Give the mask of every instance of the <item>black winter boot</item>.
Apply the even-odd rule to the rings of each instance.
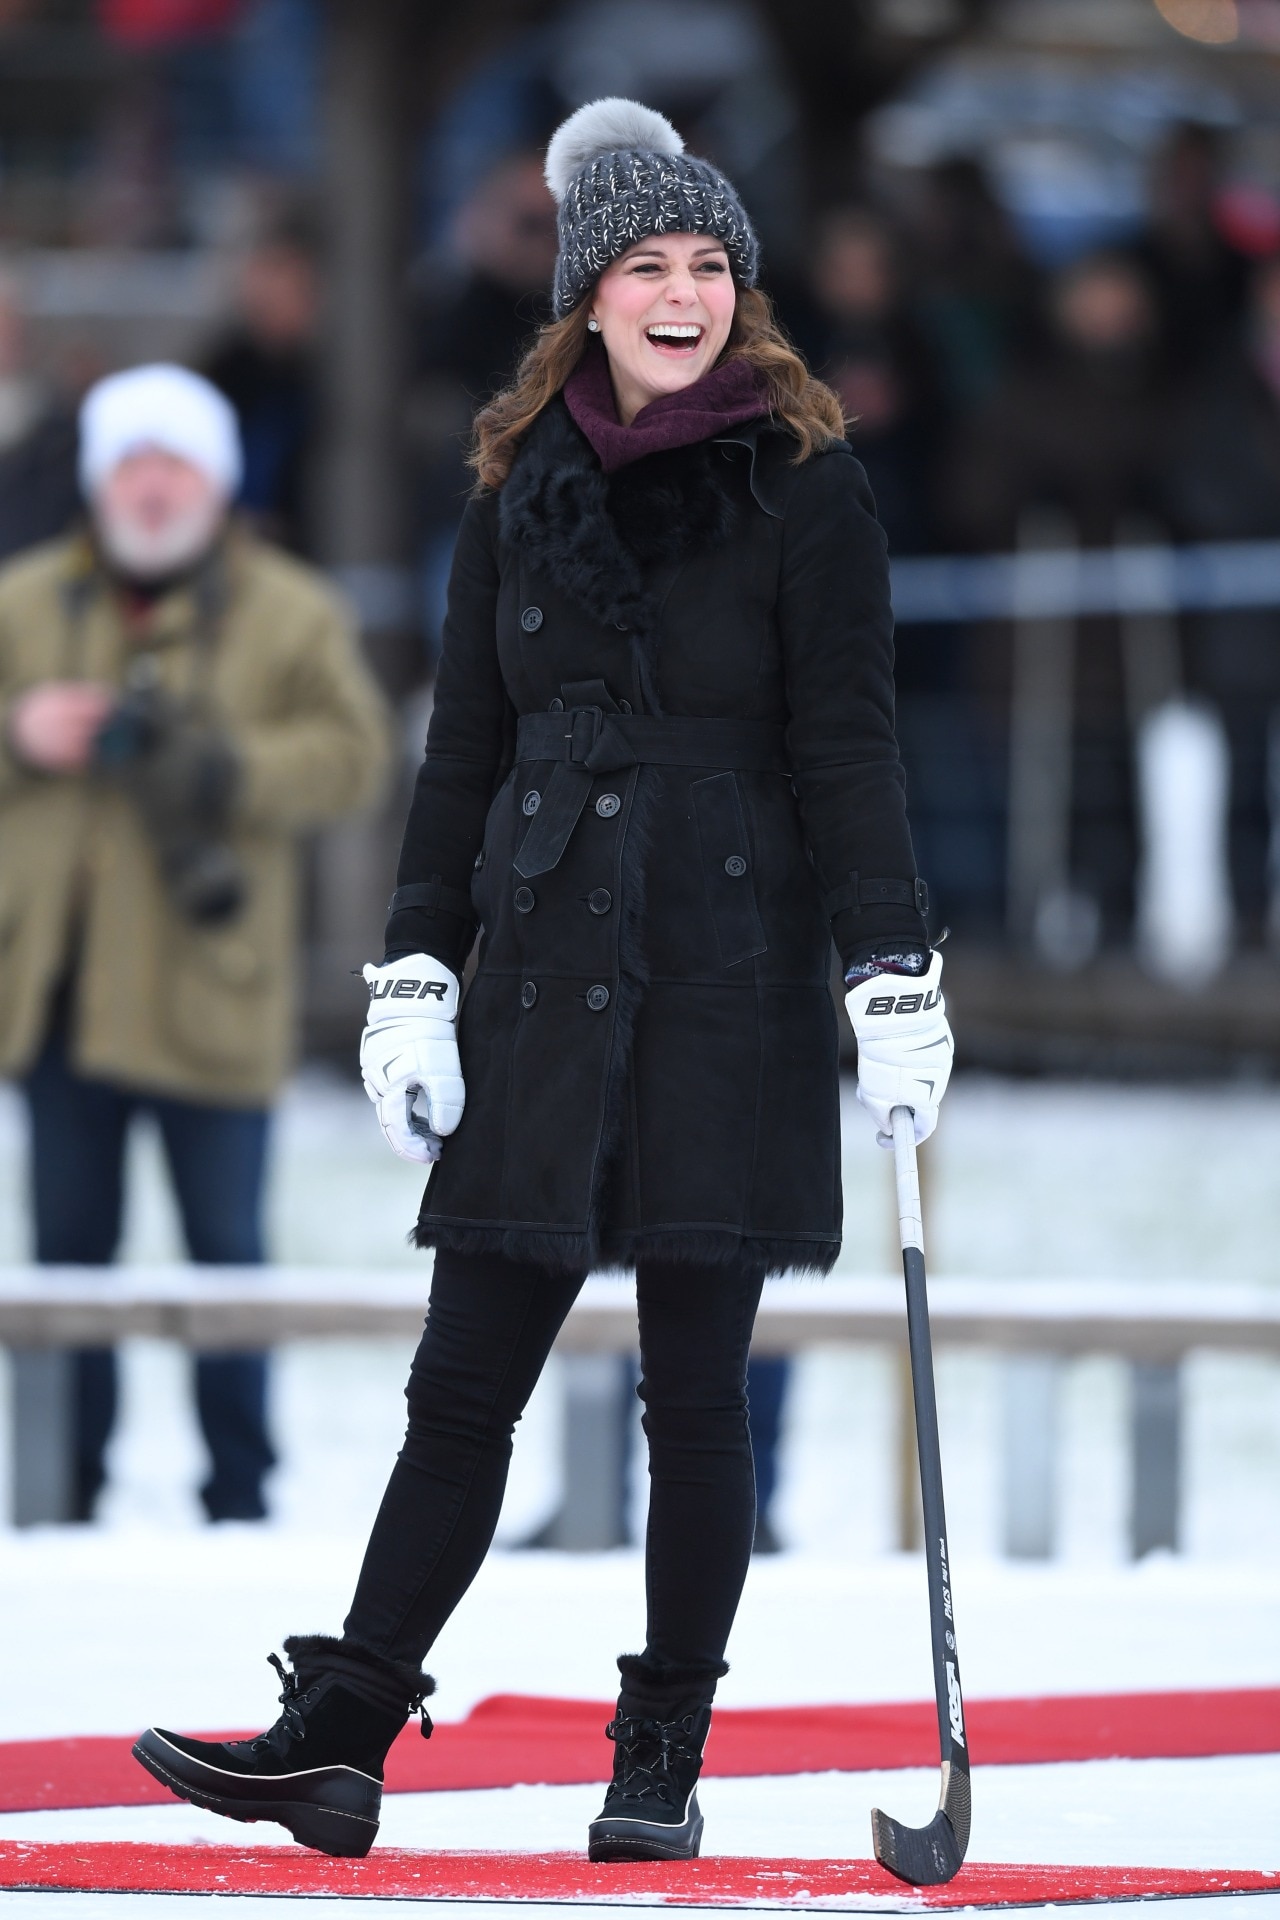
[[[703,1826],[696,1790],[711,1719],[711,1703],[717,1679],[728,1669],[685,1669],[662,1665],[647,1656],[621,1656],[618,1663],[623,1679],[616,1717],[605,1730],[615,1746],[613,1777],[600,1816],[589,1826],[589,1858],[596,1862],[659,1859],[686,1859],[698,1856]]]
[[[412,1713],[421,1711],[423,1737],[429,1737],[433,1725],[421,1702],[434,1691],[434,1681],[411,1664],[393,1661],[356,1645],[325,1636],[291,1636],[283,1644],[294,1671],[287,1672],[275,1653],[268,1657],[283,1681],[282,1715],[266,1733],[245,1741],[205,1742],[151,1727],[133,1746],[133,1756],[178,1797],[238,1821],[270,1820],[285,1826],[299,1843],[332,1855],[363,1857],[370,1850],[378,1830],[385,1755]]]

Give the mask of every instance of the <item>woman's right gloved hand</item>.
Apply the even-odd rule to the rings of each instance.
[[[439,961],[421,952],[380,965],[366,964],[362,972],[371,994],[368,1018],[360,1046],[360,1068],[365,1089],[376,1108],[380,1126],[394,1152],[404,1160],[422,1164],[439,1158],[439,1138],[454,1132],[462,1116],[466,1096],[455,1035],[460,986],[455,975]],[[413,1105],[419,1093],[425,1099],[427,1134],[414,1124]]]

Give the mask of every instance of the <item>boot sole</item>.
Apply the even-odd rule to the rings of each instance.
[[[133,1757],[177,1798],[244,1824],[265,1820],[284,1826],[299,1844],[334,1857],[365,1858],[374,1842],[380,1825],[376,1814],[330,1804],[284,1798],[288,1776],[278,1776],[282,1797],[260,1798],[227,1790],[220,1782],[250,1783],[247,1777],[220,1771],[171,1745],[157,1729],[148,1729],[132,1747]],[[381,1790],[376,1782],[353,1768],[318,1769],[308,1777],[316,1782],[317,1790],[380,1807]]]
[[[624,1861],[691,1859],[699,1856],[704,1823],[695,1795],[691,1794],[683,1823],[671,1824],[634,1819],[604,1817],[589,1824],[589,1861],[600,1863]]]

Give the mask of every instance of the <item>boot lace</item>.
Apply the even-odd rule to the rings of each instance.
[[[306,1722],[301,1707],[311,1701],[319,1691],[318,1685],[302,1691],[297,1673],[285,1669],[278,1655],[274,1652],[268,1655],[268,1661],[275,1669],[282,1682],[282,1693],[277,1697],[283,1708],[281,1719],[286,1734],[299,1741],[306,1739]],[[428,1682],[414,1691],[409,1703],[409,1718],[418,1713],[422,1738],[429,1739],[433,1731],[433,1722],[423,1706],[430,1686]],[[250,1742],[251,1751],[260,1752],[271,1744],[271,1735],[268,1731]]]
[[[430,1739],[433,1732],[433,1721],[423,1705],[429,1689],[429,1685],[425,1685],[415,1690],[409,1702],[409,1719],[416,1714],[420,1716],[420,1732],[423,1739]]]
[[[605,1729],[608,1738],[616,1744],[615,1771],[609,1794],[637,1800],[652,1795],[667,1806],[677,1804],[682,1795],[676,1769],[682,1764],[701,1758],[693,1734],[693,1714],[665,1724],[651,1719],[617,1716]]]
[[[275,1669],[282,1682],[282,1691],[278,1698],[283,1708],[281,1719],[285,1731],[290,1737],[300,1741],[306,1738],[306,1726],[301,1707],[315,1697],[318,1688],[314,1686],[305,1691],[301,1690],[298,1674],[285,1669],[278,1655],[273,1652],[268,1657],[268,1661]],[[251,1751],[263,1751],[270,1743],[271,1736],[269,1732],[259,1736],[250,1743]]]

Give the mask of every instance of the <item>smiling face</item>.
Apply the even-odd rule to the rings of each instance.
[[[607,268],[597,284],[590,308],[607,352],[619,417],[625,425],[649,402],[691,385],[714,365],[727,341],[737,302],[724,245],[705,234],[658,234],[635,244]]]

